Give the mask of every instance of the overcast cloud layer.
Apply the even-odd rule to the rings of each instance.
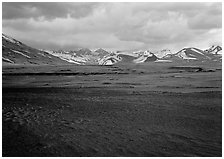
[[[3,2],[2,9],[3,23],[2,25],[4,33],[22,41],[27,44],[36,48],[51,49],[64,49],[68,50],[82,47],[94,49],[97,48],[105,48],[111,50],[124,50],[147,49],[154,51],[168,48],[174,51],[177,51],[184,47],[192,46],[204,49],[214,44],[221,45],[222,39],[222,3],[216,3],[147,3],[60,3],[47,2],[35,3],[9,3]]]

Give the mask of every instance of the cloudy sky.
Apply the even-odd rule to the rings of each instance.
[[[4,33],[17,39],[33,47],[47,49],[64,49],[68,50],[83,47],[92,49],[99,48],[105,48],[109,50],[133,50],[140,49],[159,50],[167,48],[176,51],[189,46],[197,47],[203,49],[207,48],[213,44],[217,44],[221,45],[222,39],[222,6],[220,2],[212,3],[205,2],[199,3],[158,3],[152,2],[148,3],[144,2],[140,3],[89,3],[85,2],[81,3],[57,3],[53,2],[27,3],[11,3],[4,2],[2,6],[2,29]]]

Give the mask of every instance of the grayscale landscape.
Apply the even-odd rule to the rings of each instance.
[[[3,2],[2,62],[2,157],[222,157],[222,68],[221,19],[222,3],[104,3],[25,3]],[[166,24],[173,25],[174,18],[178,18],[172,34]],[[200,18],[204,19],[204,15],[209,15],[206,22],[201,26]],[[110,39],[109,32],[114,33],[118,39]],[[70,39],[71,35],[77,36],[77,41]],[[124,10],[123,18],[116,16]],[[91,21],[90,26],[85,26],[86,22]],[[107,26],[116,22],[117,26]],[[104,34],[108,36],[98,40]],[[157,12],[162,7],[164,12]],[[208,18],[216,19],[215,23]],[[52,27],[56,22],[59,26]],[[60,19],[66,23],[61,24]],[[132,24],[136,19],[136,25]],[[60,45],[57,41],[63,41]],[[146,34],[146,30],[151,30]],[[59,36],[62,32],[64,36]]]

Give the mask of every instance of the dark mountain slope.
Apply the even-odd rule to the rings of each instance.
[[[8,36],[4,34],[2,34],[2,59],[3,65],[6,64],[19,64],[30,65],[28,64],[35,65],[48,65],[69,64],[68,62],[64,61],[57,57],[51,55],[44,51],[33,48],[26,45],[19,41]]]

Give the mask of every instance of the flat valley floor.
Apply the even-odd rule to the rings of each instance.
[[[64,156],[122,156],[126,157],[139,156],[222,156],[222,68],[221,63],[187,63],[151,63],[139,65],[90,66],[78,66],[74,65],[60,66],[2,66],[2,156]]]

